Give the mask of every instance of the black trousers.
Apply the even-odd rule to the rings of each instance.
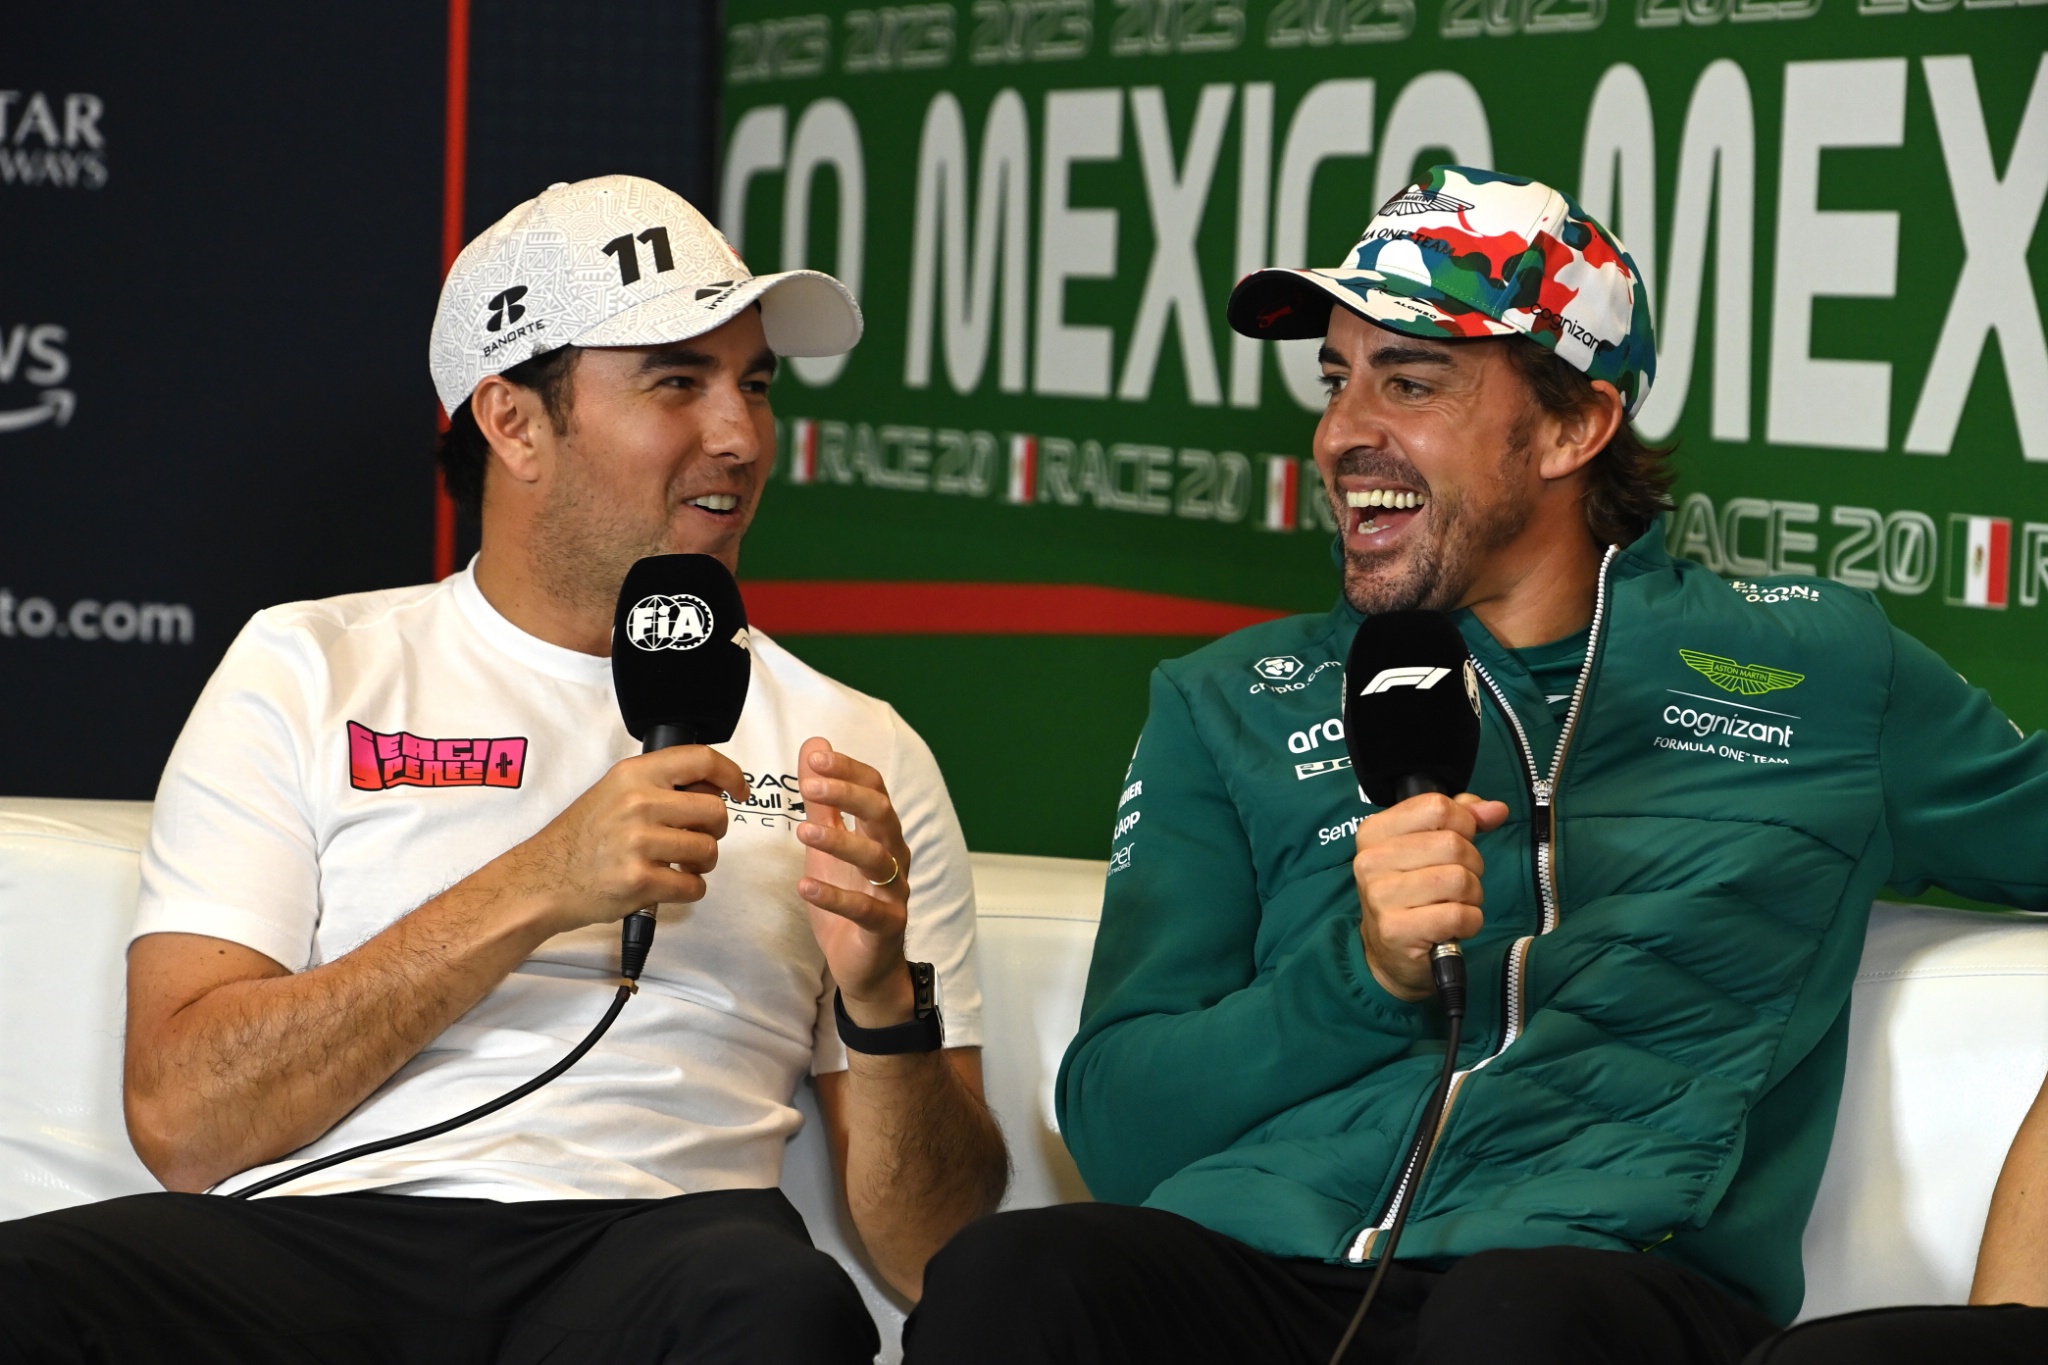
[[[1359,1301],[1370,1271],[1278,1259],[1174,1214],[1140,1208],[1083,1204],[1001,1214],[972,1225],[929,1263],[923,1301],[905,1327],[906,1365],[1208,1365],[1325,1365]],[[1777,1329],[1761,1313],[1693,1273],[1654,1255],[1560,1247],[1480,1253],[1436,1271],[1398,1262],[1391,1267],[1367,1322],[1344,1359],[1362,1365],[1734,1365]]]
[[[778,1189],[709,1192],[663,1200],[500,1202],[365,1194],[237,1200],[167,1193],[133,1196],[0,1224],[0,1365],[103,1361],[131,1365],[193,1361],[466,1364],[526,1362],[872,1362],[879,1345],[874,1325],[849,1277],[833,1259],[812,1247],[801,1218]]]
[[[1757,1349],[1745,1365],[1912,1365],[2037,1365],[2048,1360],[2048,1308],[2001,1305],[1978,1307],[1945,1306],[1878,1309],[1815,1320],[1794,1326]]]

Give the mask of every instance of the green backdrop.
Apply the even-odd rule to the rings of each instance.
[[[1307,455],[1316,416],[1307,354],[1233,337],[1221,320],[1230,284],[1258,264],[1335,264],[1380,201],[1422,167],[1448,159],[1531,175],[1570,191],[1626,241],[1650,280],[1662,364],[1643,429],[1680,442],[1675,542],[1733,579],[1806,571],[1875,590],[1894,619],[1936,647],[2030,730],[2048,721],[2048,358],[2040,312],[2041,211],[2048,180],[2048,7],[1972,0],[974,0],[825,13],[771,0],[731,0],[722,224],[755,271],[808,265],[836,272],[862,299],[868,333],[847,360],[797,362],[777,388],[781,465],[742,569],[749,582],[1087,584],[1286,611],[1323,610],[1335,597],[1327,518]],[[1125,598],[1016,619],[927,610],[876,589],[894,634],[861,613],[782,632],[809,661],[896,704],[937,750],[976,849],[1102,857],[1152,663],[1201,644]]]

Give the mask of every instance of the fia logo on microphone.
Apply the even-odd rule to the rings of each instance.
[[[713,626],[712,611],[704,600],[692,594],[663,595],[655,594],[642,599],[632,607],[627,616],[627,637],[635,647],[648,651],[693,649],[710,638]]]

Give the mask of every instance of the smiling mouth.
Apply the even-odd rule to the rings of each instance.
[[[1344,500],[1350,515],[1348,534],[1370,538],[1382,536],[1405,528],[1429,502],[1427,495],[1409,490],[1392,488],[1344,490]]]
[[[733,514],[739,506],[740,498],[734,494],[705,494],[687,500],[687,504],[714,515],[724,516]]]

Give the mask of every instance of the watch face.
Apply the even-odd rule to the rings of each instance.
[[[934,1051],[944,1045],[944,1024],[938,996],[938,986],[935,968],[929,963],[914,962],[910,964],[915,996],[915,1024],[928,1029],[929,1048]]]
[[[940,1008],[939,989],[935,970],[931,963],[911,962],[910,967],[914,990],[914,1009],[917,1015],[921,1016],[929,1012],[936,1012]]]

